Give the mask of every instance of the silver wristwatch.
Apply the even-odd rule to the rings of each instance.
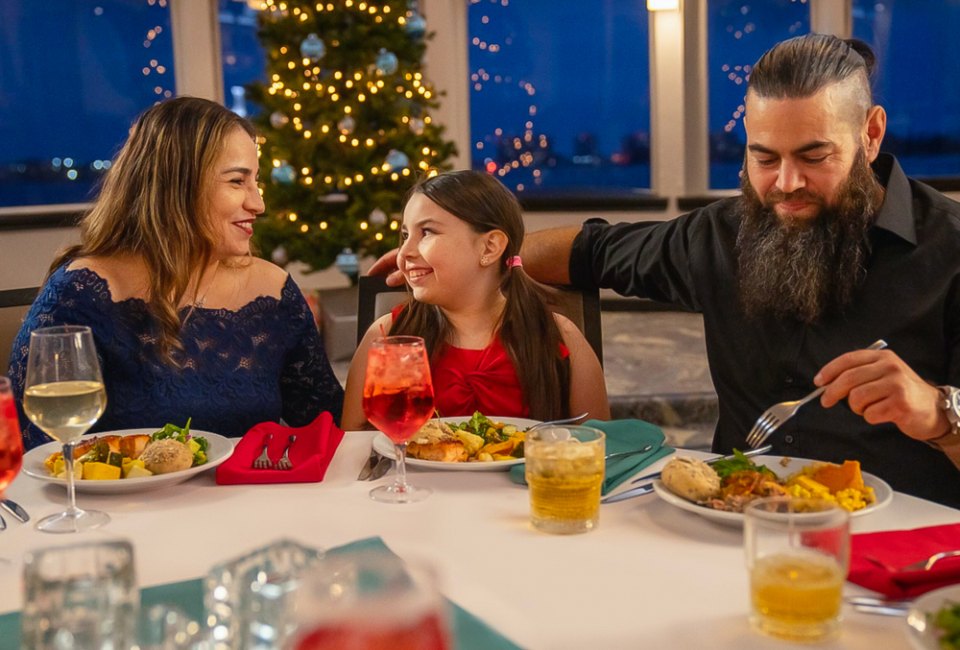
[[[938,440],[949,437],[960,436],[960,389],[947,385],[937,387],[941,394],[940,408],[944,411],[951,426],[950,431]]]

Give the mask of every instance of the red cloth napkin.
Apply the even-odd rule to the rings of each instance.
[[[848,581],[884,594],[888,598],[906,599],[948,585],[960,583],[960,557],[947,558],[939,561],[929,570],[896,570],[915,562],[925,560],[938,552],[954,550],[960,550],[960,523],[907,530],[888,531],[853,535],[851,539],[851,561]]]
[[[266,422],[255,425],[238,442],[230,458],[216,468],[216,480],[218,484],[256,484],[318,482],[322,480],[344,433],[334,422],[329,412],[322,412],[311,424],[296,428],[284,426],[274,422]],[[253,469],[252,464],[261,452],[268,435],[272,435],[268,444],[268,456],[273,463],[280,459],[291,434],[297,436],[289,451],[289,458],[293,467],[289,470]]]

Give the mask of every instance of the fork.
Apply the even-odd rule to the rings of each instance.
[[[771,434],[779,428],[782,424],[795,415],[802,406],[822,394],[826,390],[826,385],[818,388],[799,400],[781,402],[770,407],[762,413],[746,437],[746,442],[749,447],[756,448],[764,444]],[[880,350],[887,346],[886,342],[882,339],[873,343],[866,350]]]
[[[274,469],[281,470],[289,470],[293,468],[289,458],[289,451],[296,438],[292,433],[289,437],[288,442],[285,448],[282,456],[278,462],[274,465]]]
[[[252,468],[257,469],[269,469],[273,467],[273,465],[269,458],[268,453],[269,442],[272,438],[272,434],[268,434],[265,439],[263,444],[263,448],[259,456],[253,461]]]
[[[585,419],[589,414],[589,412],[585,412],[579,415],[567,418],[560,419],[541,422],[531,426],[526,430],[528,431],[556,425],[573,423]]]

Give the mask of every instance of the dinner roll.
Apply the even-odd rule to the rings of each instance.
[[[140,457],[146,468],[155,474],[163,474],[191,468],[193,461],[193,455],[188,446],[176,440],[168,438],[152,442],[145,448]]]
[[[676,457],[668,462],[662,472],[661,480],[670,491],[689,500],[699,502],[718,496],[720,492],[720,478],[712,467],[700,460],[689,457]]]

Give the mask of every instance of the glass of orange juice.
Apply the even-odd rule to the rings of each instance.
[[[848,571],[850,542],[849,513],[832,502],[786,497],[773,497],[750,502],[744,510],[745,518],[744,539],[747,565],[750,574],[751,624],[755,629],[775,637],[799,641],[818,641],[834,635],[839,631],[842,597],[842,587]]]

